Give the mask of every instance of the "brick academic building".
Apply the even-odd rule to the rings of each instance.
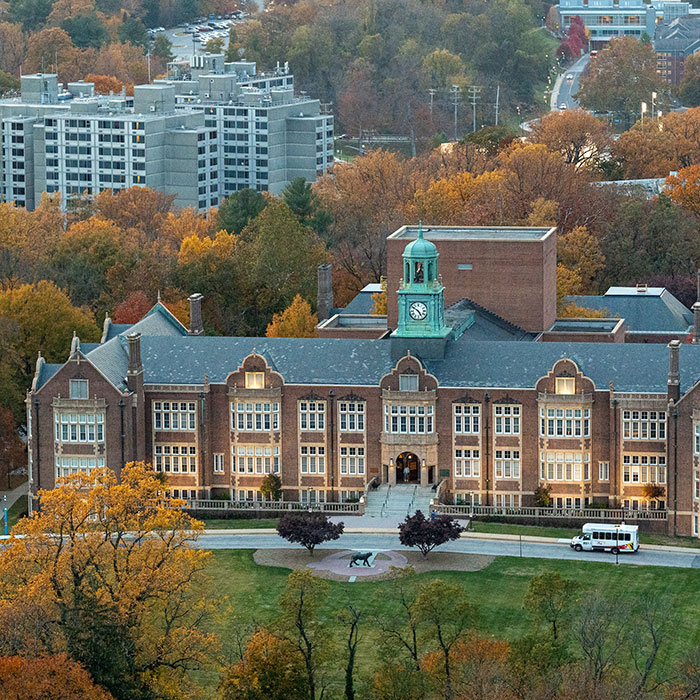
[[[28,403],[30,481],[33,505],[39,490],[52,488],[59,476],[144,459],[166,474],[173,496],[208,499],[224,490],[235,500],[260,499],[260,482],[267,473],[279,473],[285,500],[315,503],[359,498],[370,480],[439,485],[442,500],[506,507],[533,506],[536,487],[548,485],[555,506],[576,510],[598,503],[621,508],[666,510],[668,531],[697,536],[700,511],[700,347],[691,342],[700,327],[700,303],[689,310],[662,288],[612,288],[603,296],[574,298],[580,306],[607,310],[607,319],[556,319],[556,229],[500,228],[402,227],[387,239],[388,316],[371,315],[371,285],[344,309],[333,309],[329,267],[319,268],[319,338],[206,337],[203,333],[200,295],[192,295],[190,329],[185,328],[160,302],[138,323],[128,326],[105,321],[101,343],[86,344],[75,338],[65,364],[49,364],[39,357]]]

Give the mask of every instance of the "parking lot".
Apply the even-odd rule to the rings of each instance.
[[[223,49],[228,48],[229,25],[244,22],[247,18],[245,12],[234,16],[228,15],[222,15],[211,18],[201,18],[197,22],[182,25],[170,29],[158,28],[151,30],[152,36],[156,36],[160,33],[164,33],[172,45],[172,52],[176,58],[184,58],[196,53],[204,53],[206,44],[211,39],[219,38],[223,39]]]

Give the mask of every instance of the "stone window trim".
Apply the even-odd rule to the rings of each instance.
[[[382,389],[382,398],[385,402],[394,403],[411,403],[416,404],[421,403],[434,405],[436,402],[437,394],[436,390],[426,390],[415,392],[404,392],[387,389]]]
[[[107,408],[107,402],[104,398],[88,399],[72,399],[62,398],[60,395],[52,399],[51,406],[55,409],[76,412],[83,412],[100,411],[106,414]]]
[[[239,387],[234,387],[229,390],[228,395],[229,401],[241,400],[258,402],[268,400],[274,402],[280,402],[282,394],[281,387],[261,389],[247,389]]]

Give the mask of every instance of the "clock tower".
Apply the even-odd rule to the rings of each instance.
[[[424,238],[422,224],[419,224],[417,239],[407,245],[403,253],[403,274],[398,291],[398,327],[392,334],[392,338],[437,339],[443,342],[453,330],[445,325],[444,312],[444,287],[438,275],[438,252],[436,246]]]

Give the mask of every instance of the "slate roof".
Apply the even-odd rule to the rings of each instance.
[[[177,338],[142,338],[141,347],[145,384],[202,384],[207,374],[211,383],[224,383],[228,374],[237,369],[245,358],[255,350],[264,357],[275,370],[281,373],[287,383],[300,384],[376,385],[383,375],[391,371],[390,344],[384,341],[352,339],[217,337],[202,336]]]
[[[631,288],[610,288],[604,296],[572,296],[568,299],[581,307],[608,311],[610,316],[623,318],[629,332],[638,333],[670,333],[687,332],[693,324],[692,312],[664,288],[649,288],[646,293],[638,292]],[[627,294],[622,290],[628,290]]]
[[[426,366],[438,379],[441,385],[492,388],[532,388],[538,379],[548,373],[557,360],[566,357],[572,359],[583,373],[593,380],[597,389],[607,389],[610,381],[614,382],[616,391],[634,393],[666,393],[669,364],[669,349],[663,344],[609,343],[562,343],[462,342],[449,346],[444,360],[425,362]],[[685,344],[680,349],[680,368],[682,391],[688,391],[700,378],[700,346]]]
[[[126,332],[130,328],[132,324],[122,324],[110,323],[105,341],[110,340],[120,334]]]
[[[367,315],[371,314],[374,303],[371,297],[374,293],[381,292],[381,284],[368,284],[355,296],[345,308],[335,310],[335,313],[348,314],[360,314]]]
[[[133,325],[125,324],[114,324],[125,328],[119,333],[103,343],[97,344],[81,344],[81,350],[105,376],[114,385],[121,390],[126,389],[125,379],[128,367],[128,342],[126,338],[126,333],[139,332],[142,336],[142,344],[144,338],[153,337],[175,338],[187,335],[187,330],[173,315],[166,307],[159,302],[139,321]]]
[[[390,340],[273,338],[189,336],[181,325],[169,318],[169,312],[157,309],[129,329],[141,332],[141,349],[145,384],[202,384],[206,374],[212,383],[222,383],[255,349],[288,384],[317,385],[377,386],[382,377],[393,369]],[[513,342],[509,340],[473,340],[467,332],[458,341],[448,343],[445,359],[424,361],[427,370],[436,376],[442,387],[532,389],[539,378],[546,375],[557,361],[565,356],[572,359],[584,374],[592,379],[598,390],[606,390],[612,380],[618,392],[665,394],[670,354],[665,344],[563,343]],[[103,344],[84,344],[83,353],[119,389],[124,390],[128,362],[126,333],[122,333]],[[700,345],[685,344],[680,349],[681,390],[685,392],[700,380]],[[46,383],[62,365],[43,364],[36,388]],[[627,297],[605,297],[606,301]]]

